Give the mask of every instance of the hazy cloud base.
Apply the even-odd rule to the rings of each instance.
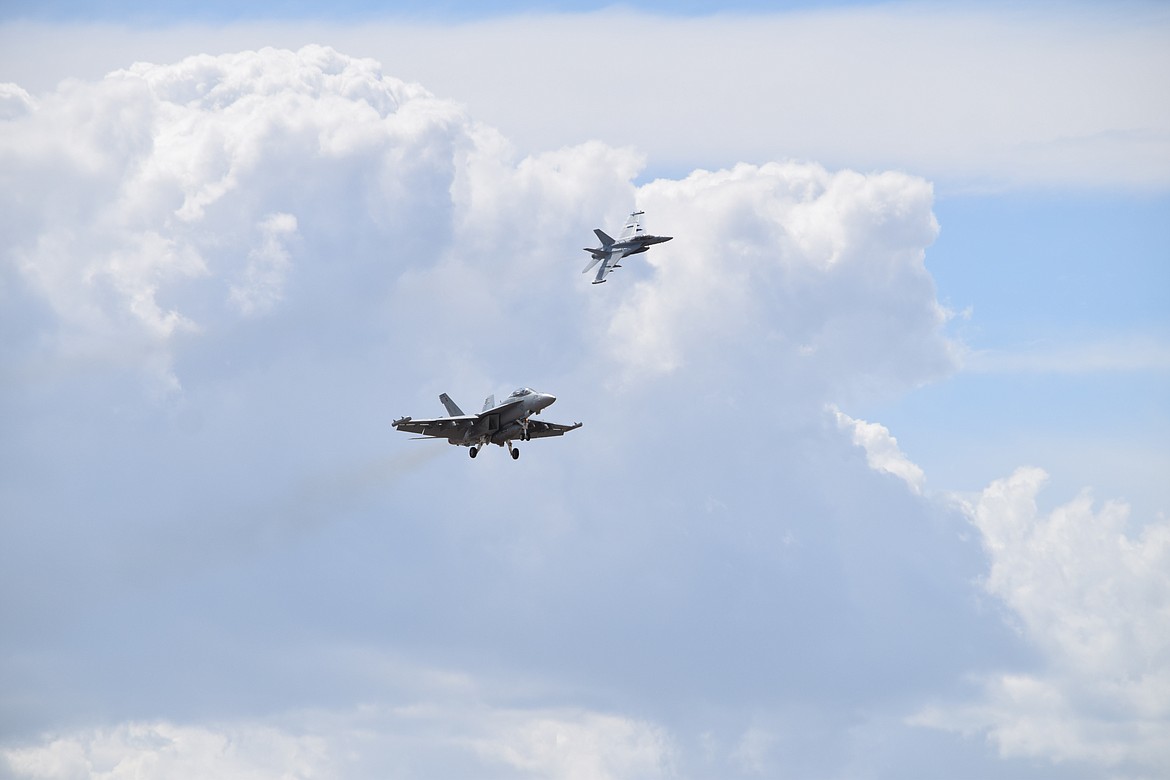
[[[902,173],[857,174],[789,160],[632,184],[644,162],[637,150],[592,142],[527,156],[457,105],[382,73],[379,64],[317,46],[143,64],[38,96],[6,86],[0,138],[4,443],[0,449],[2,647],[0,717],[8,773],[18,776],[476,776],[616,777],[936,772],[961,757],[972,774],[1045,776],[1048,768],[1140,774],[1164,763],[1165,707],[1141,693],[1166,684],[1166,523],[1128,537],[1119,503],[1095,512],[1084,498],[1046,518],[1029,508],[1039,473],[1025,470],[963,504],[927,488],[927,478],[883,426],[848,416],[849,405],[895,395],[955,371],[959,354],[923,258],[937,231],[929,183]],[[525,444],[521,461],[392,436],[390,418],[438,412],[437,393],[448,390],[466,408],[522,382],[559,395],[549,419],[586,423],[566,439]],[[675,240],[629,262],[598,288],[579,273],[592,226],[613,227],[635,205]],[[1043,563],[1058,540],[1062,570],[1116,591],[1105,602],[1052,576]],[[978,741],[948,733],[986,735],[1006,758],[1001,762]],[[1072,740],[1092,725],[1109,739]],[[1077,649],[1090,634],[1100,653]]]

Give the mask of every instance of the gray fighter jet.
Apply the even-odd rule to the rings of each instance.
[[[507,447],[513,459],[519,458],[519,450],[512,445],[514,439],[526,441],[536,438],[562,435],[566,432],[581,427],[582,423],[567,425],[530,420],[532,414],[537,414],[557,400],[554,395],[535,392],[526,386],[513,391],[505,401],[497,405],[494,395],[487,396],[481,414],[465,415],[446,393],[438,396],[450,416],[430,419],[399,418],[392,423],[397,430],[419,434],[421,438],[447,439],[450,444],[470,447],[470,457],[475,458],[480,448],[490,443]]]
[[[641,223],[642,211],[637,211],[630,214],[620,236],[616,241],[600,229],[593,230],[603,246],[595,248],[587,248],[583,250],[591,253],[591,260],[581,273],[588,273],[596,264],[601,263],[592,284],[598,284],[606,281],[605,277],[612,269],[621,267],[618,261],[629,256],[645,252],[653,245],[672,240],[672,236],[654,236],[644,232]]]

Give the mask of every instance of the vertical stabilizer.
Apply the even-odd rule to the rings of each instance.
[[[495,399],[494,394],[488,396],[485,400],[483,405],[482,412],[485,412],[495,407]]]
[[[450,416],[465,416],[463,412],[452,400],[445,392],[438,397]]]
[[[607,247],[615,243],[615,240],[610,236],[600,229],[594,229],[594,232],[601,242],[603,247]]]

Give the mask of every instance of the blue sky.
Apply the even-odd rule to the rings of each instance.
[[[0,777],[1010,777],[1151,777],[1170,765],[1164,727],[1170,723],[1170,488],[1170,299],[1170,16],[1163,5],[801,4],[341,4],[205,5],[160,11],[144,4],[8,4],[0,25],[0,734]],[[546,418],[585,425],[563,438],[523,444],[521,460],[395,436],[390,419],[440,413],[440,391],[468,409],[519,384],[558,395]],[[677,236],[593,287],[578,272],[593,228],[615,229],[632,208],[645,208],[649,230]]]
[[[934,207],[943,230],[928,254],[928,263],[943,302],[956,311],[971,310],[971,317],[955,326],[971,349],[1040,356],[1063,351],[1071,362],[1078,346],[1105,345],[1102,351],[1116,356],[1166,343],[1167,264],[1162,260],[1170,255],[1170,237],[1163,217],[1170,209],[1170,200],[1155,194],[1015,192],[996,195],[941,196]],[[944,383],[933,384],[873,414],[896,427],[909,450],[960,480],[964,469],[971,489],[1013,459],[1039,463],[1061,451],[1109,450],[1129,441],[1153,456],[1165,451],[1167,378],[1164,351],[1148,365],[1113,371],[1094,371],[1076,367],[1014,374],[963,373]],[[1083,465],[1069,487],[1092,485],[1105,494],[1126,494],[1145,508],[1145,517],[1163,510],[1167,497],[1156,476],[1165,465],[1162,459],[1150,470],[1125,462],[1112,470],[1103,457]],[[967,451],[959,451],[930,433],[941,425],[962,429]],[[978,451],[983,462],[972,469],[970,449]],[[1070,438],[1069,420],[1078,420],[1077,438]],[[1143,484],[1153,492],[1140,496],[1133,493]]]

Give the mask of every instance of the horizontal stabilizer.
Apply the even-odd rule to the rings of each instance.
[[[588,273],[596,264],[604,259],[604,255],[594,254],[591,260],[585,267],[581,273]]]

